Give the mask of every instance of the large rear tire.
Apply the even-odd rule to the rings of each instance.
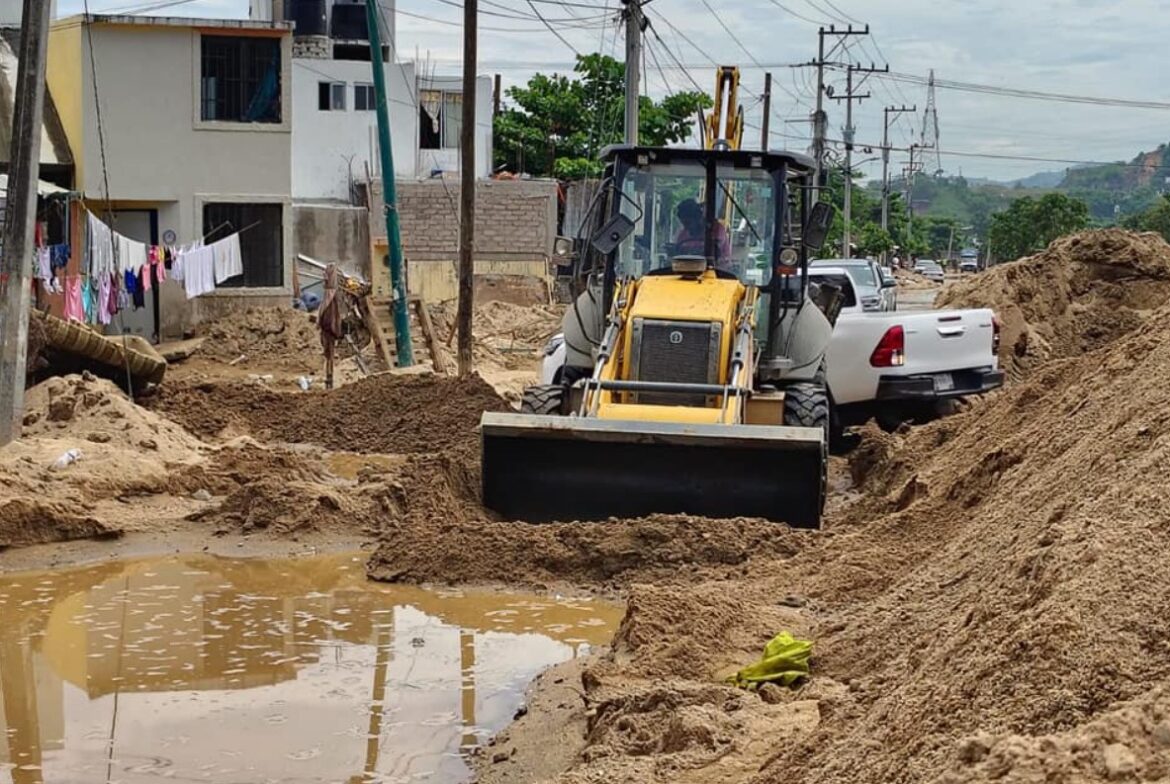
[[[821,477],[819,491],[819,505],[823,513],[827,493],[828,475],[828,456],[831,431],[831,407],[828,393],[823,385],[812,383],[796,383],[785,388],[784,409],[784,424],[788,426],[818,428],[822,430],[824,436],[821,457]]]
[[[565,414],[566,387],[559,385],[537,385],[524,390],[521,401],[520,409],[521,413],[528,414],[557,416]]]

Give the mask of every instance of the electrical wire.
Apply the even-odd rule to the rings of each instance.
[[[563,35],[554,28],[552,24],[541,15],[533,0],[526,0],[533,12],[550,32],[562,43],[571,50],[580,58],[581,54],[572,44],[571,45]]]

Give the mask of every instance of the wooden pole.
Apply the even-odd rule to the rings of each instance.
[[[10,154],[10,163],[0,251],[0,447],[19,437],[23,418],[32,258],[33,259],[45,82],[46,59],[51,10],[50,0],[24,0]]]
[[[477,42],[477,0],[464,0],[464,37],[462,115],[460,154],[461,185],[459,261],[459,293],[457,319],[458,339],[457,359],[459,377],[466,377],[473,372],[473,345],[472,324],[474,285],[474,237],[476,169],[475,158]]]
[[[497,73],[494,77],[493,108],[493,117],[499,114],[500,110],[502,93],[502,86],[501,75]]]

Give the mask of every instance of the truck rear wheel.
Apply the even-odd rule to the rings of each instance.
[[[520,408],[521,413],[527,414],[559,416],[565,413],[566,388],[561,385],[538,385],[525,389],[522,396]]]
[[[821,511],[823,511],[827,492],[828,456],[831,417],[829,397],[827,391],[821,384],[798,383],[785,387],[784,410],[784,424],[788,426],[818,428],[822,430],[824,437],[821,458],[821,477],[819,491]]]

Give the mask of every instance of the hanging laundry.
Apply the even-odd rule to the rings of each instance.
[[[37,276],[47,287],[52,278],[51,257],[51,250],[47,247],[39,247],[36,252],[37,264]]]
[[[210,245],[214,252],[215,282],[220,284],[233,277],[243,275],[243,270],[239,234],[235,233]]]
[[[94,309],[96,313],[96,317],[97,323],[104,325],[111,323],[112,317],[109,307],[112,275],[101,275],[98,284],[98,293],[97,302]]]
[[[105,303],[105,307],[111,318],[118,313],[121,309],[119,298],[119,279],[115,274],[111,273],[108,277],[109,284],[108,289],[108,298]]]
[[[127,270],[121,274],[124,279],[124,285],[127,292],[132,295],[136,292],[137,286],[137,277],[131,270]]]
[[[84,322],[85,316],[83,304],[81,278],[77,276],[69,276],[65,278],[64,293],[64,319],[73,321]]]
[[[215,290],[215,254],[211,246],[203,246],[182,254],[183,278],[187,298],[190,299]]]
[[[133,301],[135,310],[145,307],[145,296],[146,286],[144,282],[144,273],[148,274],[148,267],[142,267],[135,273],[136,281],[136,286],[133,292]]]
[[[83,321],[86,323],[94,323],[94,315],[93,311],[94,299],[90,278],[87,277],[82,279],[81,286],[81,302],[83,314]]]
[[[116,270],[121,271],[115,263],[115,243],[114,234],[110,228],[91,213],[87,214],[87,248],[89,260],[86,271],[92,275],[112,272]]]

